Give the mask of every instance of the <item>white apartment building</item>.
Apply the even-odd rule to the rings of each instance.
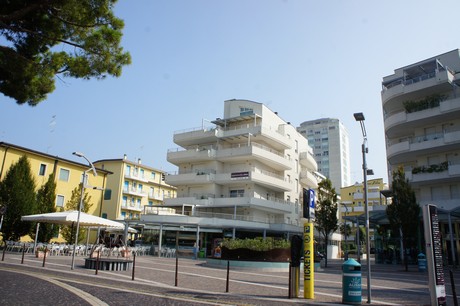
[[[166,175],[166,182],[177,188],[177,198],[165,199],[164,206],[176,209],[176,216],[145,215],[140,218],[148,223],[156,222],[165,227],[179,226],[178,232],[192,228],[201,247],[212,248],[215,239],[225,237],[242,238],[260,236],[278,236],[288,238],[290,234],[298,234],[302,232],[302,188],[316,188],[318,180],[314,173],[317,167],[307,140],[297,132],[295,128],[261,103],[244,100],[229,100],[224,103],[224,117],[212,120],[213,127],[202,126],[174,133],[174,141],[180,148],[167,151],[167,160],[178,167],[178,172]]]
[[[331,118],[321,118],[323,119],[312,120],[303,122],[297,129],[308,141],[313,150],[314,156],[318,166],[318,172],[330,179],[337,193],[340,193],[340,188],[351,185],[349,140],[348,132],[344,125],[337,119]]]
[[[389,174],[389,182],[392,181],[391,174],[398,166],[404,166],[406,177],[415,191],[417,200],[420,205],[434,204],[441,210],[445,212],[460,208],[460,51],[458,49],[406,66],[395,70],[393,74],[383,78],[381,95],[386,139],[387,155]],[[458,232],[460,234],[460,227],[458,223],[453,226],[452,233],[457,233],[455,238],[451,235],[447,225],[442,227],[444,239],[455,240],[454,244],[448,243],[442,244],[447,248],[446,252],[450,255],[452,248],[459,250]]]

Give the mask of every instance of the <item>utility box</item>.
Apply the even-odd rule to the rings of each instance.
[[[353,259],[349,259],[343,263],[342,268],[342,303],[347,304],[361,304],[362,300],[362,294],[361,281],[362,277],[361,272],[361,264]]]
[[[426,257],[423,253],[419,253],[417,257],[418,261],[418,270],[421,272],[426,272],[427,270],[427,262]]]

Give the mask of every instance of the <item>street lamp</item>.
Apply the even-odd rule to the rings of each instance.
[[[367,297],[368,297],[367,302],[369,305],[371,302],[371,277],[370,254],[370,248],[369,225],[369,214],[368,201],[367,180],[367,176],[368,172],[366,160],[366,154],[368,153],[367,142],[367,135],[364,122],[365,118],[363,113],[354,113],[354,117],[356,121],[359,121],[361,128],[363,136],[362,152],[363,160],[364,191],[365,216],[366,241],[366,248],[367,270],[367,292],[368,290]]]
[[[80,223],[80,216],[83,204],[84,196],[84,192],[87,181],[87,172],[91,170],[93,171],[93,175],[97,177],[97,173],[95,168],[91,161],[82,153],[80,152],[73,152],[72,154],[83,158],[88,162],[91,167],[83,172],[82,177],[81,197],[78,209],[77,220],[75,239],[72,255],[71,267],[72,271],[74,268],[74,262],[75,258],[76,246],[78,242],[79,229]]]

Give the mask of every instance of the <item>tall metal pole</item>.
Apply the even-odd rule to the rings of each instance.
[[[367,148],[366,146],[367,138],[365,137],[362,145],[363,163],[364,188],[365,213],[366,241],[366,249],[367,271],[367,287],[368,295],[367,303],[371,304],[371,276],[370,255],[370,247],[369,224],[369,212],[368,201],[367,178],[367,167],[366,158]]]
[[[368,153],[367,144],[367,135],[364,122],[365,118],[363,113],[354,113],[354,117],[356,121],[359,121],[361,127],[363,138],[362,150],[363,160],[363,166],[364,188],[365,215],[366,239],[366,246],[367,268],[367,287],[368,295],[367,293],[368,298],[367,303],[371,304],[371,278],[370,255],[370,247],[369,224],[369,214],[368,201],[367,178],[367,171],[366,154]]]
[[[84,171],[82,175],[82,184],[80,201],[78,209],[77,219],[76,230],[75,238],[72,255],[71,268],[73,271],[74,267],[75,256],[76,250],[76,246],[78,242],[79,231],[80,219],[80,214],[82,209],[84,197],[84,193],[86,181],[86,177],[87,171]]]

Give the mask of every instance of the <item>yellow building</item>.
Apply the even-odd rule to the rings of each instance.
[[[142,164],[140,158],[135,162],[128,160],[126,155],[121,159],[109,159],[95,161],[94,165],[108,171],[114,173],[107,178],[107,188],[106,195],[102,209],[102,217],[106,217],[110,219],[139,219],[141,214],[144,214],[146,209],[148,213],[153,209],[157,209],[162,205],[165,198],[176,198],[176,188],[165,183],[164,180],[166,173],[162,171]]]
[[[353,185],[341,188],[340,215],[339,223],[344,224],[345,223],[351,227],[351,235],[345,240],[354,242],[356,230],[356,220],[359,216],[363,220],[365,212],[364,187],[364,183],[356,183]],[[380,192],[388,189],[388,185],[384,183],[382,178],[378,178],[367,181],[369,213],[371,215],[379,211],[384,212],[386,208],[386,199]],[[373,228],[370,231],[370,239],[373,240]],[[365,226],[364,221],[360,221],[360,226]]]
[[[24,154],[28,159],[31,166],[31,172],[35,181],[37,190],[46,183],[50,174],[54,174],[56,186],[56,207],[64,209],[66,202],[70,200],[72,192],[81,183],[83,172],[87,170],[90,166],[86,163],[81,163],[22,147],[12,144],[4,142],[0,142],[0,181],[4,179],[10,167],[17,162]],[[91,197],[91,201],[92,205],[87,213],[101,217],[101,209],[103,206],[103,190],[106,186],[107,179],[112,172],[97,168],[97,176],[93,176],[92,172],[88,172],[88,185],[95,187],[95,189],[87,188],[85,190]]]

